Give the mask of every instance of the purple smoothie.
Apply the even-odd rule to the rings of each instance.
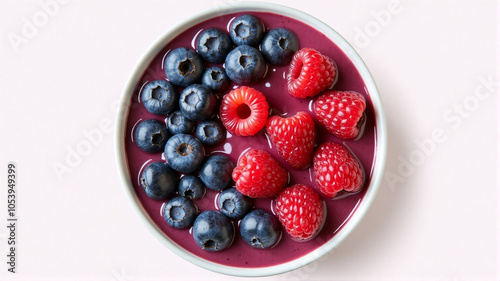
[[[285,233],[275,248],[262,250],[253,249],[240,239],[238,222],[234,222],[236,230],[234,241],[230,248],[219,252],[207,252],[199,248],[192,238],[190,230],[179,230],[169,227],[161,216],[161,209],[167,200],[159,201],[153,200],[146,196],[139,183],[138,179],[142,168],[152,161],[164,161],[163,154],[148,154],[140,150],[132,140],[134,126],[142,119],[155,119],[163,122],[167,118],[149,113],[140,102],[140,89],[150,80],[167,79],[161,63],[169,50],[179,47],[190,47],[194,49],[194,40],[199,31],[211,27],[215,27],[227,31],[228,23],[242,13],[230,14],[214,18],[193,26],[174,39],[159,52],[141,78],[132,97],[130,110],[127,121],[125,145],[131,181],[135,187],[135,191],[143,207],[157,226],[162,231],[176,243],[187,251],[204,259],[228,266],[250,268],[273,266],[294,260],[318,248],[334,236],[349,219],[363,198],[369,185],[375,156],[376,137],[375,132],[375,116],[371,100],[360,74],[346,55],[327,37],[310,26],[291,18],[271,13],[248,12],[261,20],[267,30],[279,27],[286,27],[295,33],[299,40],[299,48],[313,48],[330,57],[336,62],[339,72],[339,77],[334,90],[354,90],[364,95],[367,103],[366,118],[363,135],[355,140],[342,140],[329,133],[318,123],[312,110],[312,99],[296,99],[288,94],[285,76],[288,66],[269,66],[266,77],[257,84],[249,85],[265,95],[273,114],[291,116],[300,111],[307,111],[316,122],[318,144],[329,140],[339,143],[344,143],[359,159],[364,169],[366,177],[363,189],[357,193],[333,199],[323,198],[326,203],[327,215],[324,227],[316,237],[306,242],[298,242],[293,240]],[[238,158],[243,151],[250,147],[268,151],[290,172],[290,184],[304,184],[317,189],[313,176],[312,168],[301,170],[293,169],[281,158],[261,130],[255,137],[241,137],[229,134],[224,143],[212,148],[206,148],[207,154],[225,154],[236,163]],[[208,189],[205,197],[194,201],[200,211],[216,208],[215,199],[218,193]],[[274,202],[270,199],[254,200],[256,208],[272,211]],[[225,93],[216,93],[219,101]],[[232,83],[231,88],[239,85]]]

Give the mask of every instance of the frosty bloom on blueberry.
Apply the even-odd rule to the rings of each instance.
[[[225,70],[219,67],[215,66],[211,67],[210,67],[205,70],[202,76],[202,80],[201,81],[203,85],[207,87],[214,92],[224,91],[228,88],[230,81],[230,80],[225,71]]]
[[[138,147],[144,151],[148,153],[156,153],[161,152],[164,148],[170,136],[165,124],[163,124],[158,121],[154,119],[148,119],[140,122],[136,127],[134,133],[134,140]]]
[[[142,102],[147,110],[152,113],[158,115],[166,115],[175,109],[176,103],[177,105],[179,95],[177,91],[168,81],[164,80],[156,80],[150,82],[143,87],[141,94],[141,98]]]
[[[178,196],[173,198],[168,201],[164,208],[163,216],[168,225],[175,228],[180,229],[184,229],[189,227],[193,225],[193,223],[196,218],[198,210],[196,206],[188,197]]]
[[[270,248],[276,245],[281,238],[282,228],[277,218],[272,214],[262,209],[255,209],[246,215],[242,220],[240,226],[240,234],[243,240],[251,247],[261,249]]]
[[[176,134],[168,140],[165,146],[165,157],[167,161],[171,168],[179,172],[184,173],[189,173],[193,172],[199,168],[202,163],[205,153],[204,147],[198,139],[190,135],[186,134]]]
[[[200,84],[192,84],[183,90],[180,97],[179,102],[180,109],[183,115],[188,119],[197,121],[203,120],[211,116],[216,106],[216,99],[214,94],[206,87]]]
[[[185,117],[180,110],[178,110],[168,115],[167,121],[167,125],[169,132],[173,135],[181,133],[188,134],[192,132],[194,130],[195,126],[195,122]]]
[[[218,211],[212,210],[207,210],[198,215],[193,225],[193,237],[197,245],[202,249],[208,251],[220,251],[225,249],[231,245],[234,235],[234,227],[230,220],[225,215]]]
[[[246,85],[254,83],[262,79],[265,75],[267,70],[267,66],[263,56],[259,50],[253,47],[246,45],[242,45],[233,49],[227,56],[225,60],[225,67],[226,73],[231,80],[237,83]]]
[[[175,85],[182,87],[186,87],[190,85],[199,81],[203,72],[203,63],[201,58],[198,53],[191,49],[181,47],[170,51],[165,59],[164,63],[165,73],[170,82]]]
[[[207,188],[214,190],[222,190],[228,187],[228,186],[231,181],[231,175],[235,165],[229,158],[223,155],[211,155],[205,162],[202,166],[199,173],[200,178]]]
[[[230,219],[241,219],[250,211],[253,206],[252,204],[252,200],[248,197],[240,193],[237,189],[233,187],[225,190],[220,193],[217,199],[217,205],[220,211]]]
[[[221,30],[216,28],[210,28],[201,32],[198,36],[196,46],[197,46],[197,50],[201,57],[206,61],[210,63],[222,63],[229,52],[232,48],[232,42],[229,36]]]
[[[225,139],[226,135],[226,131],[222,124],[219,120],[215,119],[208,119],[210,120],[205,120],[199,123],[196,129],[196,135],[202,144],[209,146],[214,146],[221,143]]]
[[[206,192],[206,188],[205,186],[199,177],[192,175],[186,175],[182,177],[181,177],[178,184],[178,191],[179,195],[192,199],[200,199],[204,197]]]
[[[145,192],[149,197],[153,199],[158,200],[164,199],[170,196],[175,192],[177,183],[177,177],[175,173],[166,163],[162,162],[153,162],[146,167],[143,171],[140,176],[140,183]]]
[[[298,40],[295,34],[289,30],[284,28],[277,28],[269,31],[264,38],[261,44],[261,51],[264,57],[270,64],[275,65],[287,65],[291,60],[295,52],[298,51]]]
[[[230,36],[235,45],[247,45],[257,47],[261,41],[263,34],[263,25],[261,21],[255,17],[251,15],[242,15],[233,20],[230,26]]]

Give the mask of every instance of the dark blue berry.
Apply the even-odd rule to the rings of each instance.
[[[240,193],[237,189],[233,187],[225,190],[220,193],[217,200],[217,204],[220,211],[230,219],[237,219],[235,220],[241,219],[251,210],[252,206],[252,200],[248,197]]]
[[[205,120],[201,122],[197,125],[196,131],[196,135],[199,140],[205,145],[212,146],[219,144],[225,139],[226,135],[226,129],[219,120],[213,119],[208,119],[210,120]]]
[[[256,209],[247,214],[241,221],[240,226],[240,234],[242,238],[246,243],[254,248],[269,248],[277,244],[281,238],[282,228],[277,218],[273,214],[261,209]]]
[[[205,186],[199,177],[192,175],[186,175],[179,180],[178,189],[178,191],[179,195],[187,197],[191,199],[198,199],[203,198],[206,192],[206,188]]]
[[[211,116],[215,109],[216,103],[216,99],[214,94],[210,90],[210,89],[200,84],[192,84],[183,90],[180,97],[179,102],[180,109],[182,113],[186,118],[197,121],[205,119]]]
[[[167,126],[170,133],[174,135],[177,134],[182,133],[187,134],[192,133],[195,127],[195,123],[194,121],[187,118],[183,115],[182,114],[180,110],[178,110],[168,115],[167,122]]]
[[[198,211],[196,206],[189,198],[181,196],[172,198],[168,201],[164,208],[163,213],[164,220],[171,226],[178,229],[184,229],[192,226],[197,215]]]
[[[299,45],[298,40],[295,34],[289,30],[284,28],[277,28],[269,31],[262,41],[261,46],[261,50],[262,54],[267,61],[268,62],[273,65],[287,65],[291,60],[294,54],[298,49]]]
[[[225,61],[225,67],[226,73],[231,80],[240,84],[251,84],[257,82],[265,76],[267,69],[265,60],[260,51],[255,48],[245,45],[234,48],[228,55]]]
[[[170,196],[175,192],[177,184],[177,178],[176,174],[166,163],[162,162],[153,162],[146,167],[143,171],[140,176],[140,183],[146,194],[148,196],[153,199],[158,200],[164,199]]]
[[[232,42],[229,36],[221,30],[216,28],[210,28],[205,30],[200,33],[197,39],[196,47],[198,52],[202,58],[206,61],[210,63],[222,63],[229,52],[232,48]]]
[[[176,105],[177,106],[179,94],[175,88],[172,84],[165,80],[155,80],[145,85],[141,92],[141,98],[142,102],[147,110],[153,114],[162,115],[166,115],[175,109]]]
[[[202,249],[208,251],[220,251],[229,247],[233,241],[234,235],[234,227],[230,220],[224,215],[221,212],[213,210],[207,210],[198,215],[193,225],[193,237],[197,245]]]
[[[146,119],[148,120],[141,121],[136,127],[134,131],[134,141],[140,149],[146,152],[151,153],[157,153],[163,151],[164,147],[170,136],[170,135],[165,124],[153,119]]]
[[[218,92],[223,91],[229,86],[230,82],[229,78],[223,69],[219,67],[215,66],[213,67],[207,68],[203,74],[202,77],[201,81],[203,85],[207,87],[214,92]]]
[[[201,168],[199,174],[200,178],[207,188],[214,190],[222,190],[228,187],[232,179],[232,172],[236,165],[227,157],[223,155],[211,155],[205,162]]]
[[[249,45],[255,47],[259,45],[263,36],[263,25],[261,21],[255,17],[250,15],[243,15],[238,17],[231,23],[230,28],[230,36],[235,45]]]
[[[165,146],[165,157],[167,161],[171,168],[179,172],[184,173],[189,173],[193,172],[199,168],[203,161],[205,153],[204,148],[200,141],[196,137],[186,134],[176,134],[169,139]]]
[[[185,87],[189,86],[190,84],[197,83],[200,79],[203,72],[203,63],[201,58],[198,53],[191,49],[181,47],[170,51],[165,59],[164,64],[165,73],[170,82],[176,86]]]

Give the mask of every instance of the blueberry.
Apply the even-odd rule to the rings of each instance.
[[[222,213],[231,219],[237,219],[235,220],[241,219],[249,212],[252,207],[252,200],[248,197],[240,193],[237,189],[233,187],[225,190],[220,193],[218,197],[217,202],[218,207]]]
[[[243,15],[238,17],[231,23],[230,28],[230,36],[235,45],[248,45],[256,47],[260,43],[263,36],[263,25],[261,21],[255,17],[250,15]]]
[[[282,228],[277,218],[267,211],[260,209],[256,209],[247,214],[241,221],[240,226],[240,233],[242,238],[246,243],[254,248],[269,248],[277,244],[281,238]]]
[[[161,115],[166,115],[175,109],[178,102],[179,95],[177,91],[172,84],[165,80],[156,80],[152,81],[145,85],[141,92],[141,99],[146,109],[150,112],[154,114]]]
[[[181,47],[170,51],[164,61],[165,74],[172,84],[182,87],[186,87],[190,85],[199,81],[203,72],[203,63],[201,58],[198,53],[191,49]]]
[[[229,36],[221,30],[216,28],[210,28],[201,32],[198,37],[196,45],[197,50],[200,56],[206,61],[210,63],[222,63],[229,52],[232,48],[232,42]]]
[[[222,190],[227,188],[232,179],[232,172],[236,165],[227,157],[223,155],[213,155],[208,158],[200,169],[199,176],[207,188],[214,190]]]
[[[140,122],[136,127],[134,133],[134,140],[138,147],[144,151],[150,153],[157,153],[163,151],[166,143],[170,136],[165,124],[163,124],[156,120],[152,119],[148,119]]]
[[[233,241],[234,235],[234,227],[230,220],[224,215],[221,212],[213,210],[207,210],[198,215],[193,225],[193,237],[197,245],[202,249],[208,251],[220,251],[229,247]]]
[[[218,92],[223,91],[228,88],[230,82],[229,78],[223,69],[219,67],[215,66],[213,67],[207,68],[203,74],[201,80],[202,84],[207,87],[214,92]]]
[[[186,134],[176,134],[169,139],[165,146],[165,157],[167,161],[171,168],[179,172],[184,173],[190,173],[198,169],[202,163],[205,153],[204,148],[200,141],[196,137]]]
[[[298,40],[295,34],[289,30],[284,28],[277,28],[269,31],[262,41],[261,46],[261,50],[262,54],[267,61],[268,62],[273,65],[287,65],[291,60],[294,54],[298,49]]]
[[[198,211],[196,206],[188,197],[179,196],[175,197],[168,201],[164,208],[163,213],[163,217],[167,224],[174,228],[181,229],[187,228],[193,225],[194,221],[196,218]]]
[[[221,143],[225,139],[226,135],[226,129],[219,120],[215,119],[208,119],[210,120],[205,120],[199,123],[196,128],[196,135],[199,140],[205,145],[209,146],[213,146]]]
[[[182,114],[180,110],[178,110],[168,115],[167,122],[167,126],[170,133],[174,135],[177,134],[182,133],[187,134],[192,133],[195,127],[195,123],[194,121],[187,118],[183,115]]]
[[[188,87],[182,91],[181,96],[179,100],[179,105],[181,109],[182,115],[186,116],[186,118],[197,121],[205,119],[211,116],[214,112],[217,101],[215,98],[215,96],[210,89],[200,84],[193,84]]]
[[[143,171],[140,176],[140,183],[142,187],[145,191],[146,195],[153,199],[158,200],[164,199],[170,196],[175,192],[177,184],[177,178],[176,174],[169,166],[169,165],[163,162],[153,162],[146,167]]]
[[[256,82],[265,76],[267,69],[266,63],[260,51],[255,48],[245,45],[234,48],[228,55],[225,61],[225,67],[226,73],[231,80],[240,84],[250,84]]]
[[[206,188],[205,186],[199,177],[192,175],[186,175],[179,180],[178,187],[178,191],[179,195],[190,198],[191,199],[198,199],[203,198],[206,192]]]

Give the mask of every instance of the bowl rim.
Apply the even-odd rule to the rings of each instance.
[[[121,97],[117,114],[116,131],[116,143],[115,150],[118,170],[122,184],[124,184],[127,196],[143,221],[155,237],[174,253],[192,263],[209,270],[228,275],[246,277],[257,277],[274,275],[284,273],[304,266],[318,259],[328,253],[342,242],[355,228],[364,216],[371,205],[379,188],[384,173],[387,150],[387,132],[385,116],[382,105],[382,101],[374,80],[366,65],[354,48],[338,33],[330,26],[316,18],[302,11],[280,4],[260,2],[239,2],[216,6],[199,13],[172,27],[159,37],[143,55],[134,68],[128,80]],[[132,95],[135,91],[141,77],[156,55],[163,49],[166,44],[186,29],[198,23],[211,18],[237,12],[267,12],[281,14],[298,20],[308,24],[324,34],[338,46],[354,64],[365,84],[374,108],[376,127],[375,150],[374,162],[371,181],[365,195],[351,213],[348,220],[336,234],[323,245],[309,253],[297,259],[270,267],[244,268],[223,265],[206,260],[185,250],[174,242],[158,228],[143,208],[136,194],[130,178],[125,149],[125,135],[127,118]]]

